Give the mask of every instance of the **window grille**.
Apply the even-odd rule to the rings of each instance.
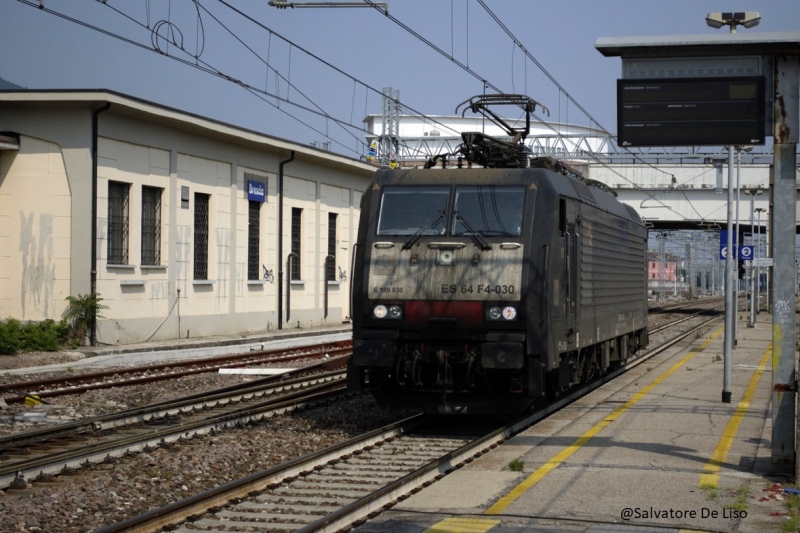
[[[161,265],[161,204],[162,188],[143,186],[142,191],[141,265]]]
[[[329,260],[326,264],[326,281],[336,281],[336,248],[337,226],[337,214],[333,213],[328,213],[328,255],[333,256],[334,260]]]
[[[291,272],[290,274],[292,280],[300,280],[301,278],[300,272],[301,272],[300,260],[301,254],[301,221],[302,209],[296,208],[292,208],[291,231],[291,251],[298,256],[293,259]]]
[[[129,184],[109,181],[108,186],[108,235],[107,264],[128,264],[129,258],[128,250],[129,218]]]
[[[259,256],[260,240],[260,212],[262,203],[255,201],[249,201],[249,207],[248,246],[248,280],[259,280],[259,266],[260,260]]]
[[[194,210],[194,280],[204,280],[208,279],[208,249],[209,227],[209,195],[200,193],[195,193],[194,198],[195,205]]]

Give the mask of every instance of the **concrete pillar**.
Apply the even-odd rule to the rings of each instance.
[[[795,460],[795,434],[796,430],[795,387],[796,334],[795,315],[797,282],[795,260],[796,162],[799,123],[798,102],[798,81],[800,77],[800,56],[775,56],[774,147],[774,174],[772,220],[773,241],[782,244],[773,248],[773,292],[771,296],[773,307],[773,402],[772,464],[793,464]]]

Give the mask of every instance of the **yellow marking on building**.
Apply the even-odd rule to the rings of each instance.
[[[448,518],[427,529],[422,533],[484,533],[501,522],[498,520],[494,520],[474,518]]]
[[[769,358],[772,353],[772,344],[770,344],[763,356],[760,363],[751,379],[742,399],[725,429],[710,459],[703,468],[704,472],[700,477],[699,488],[717,488],[719,479],[719,471],[726,460],[729,450],[733,443],[739,426],[750,406],[750,402],[755,394],[760,377],[764,371]]]
[[[695,349],[664,373],[639,391],[624,404],[617,408],[585,433],[574,442],[559,453],[515,487],[505,496],[501,498],[484,513],[488,515],[500,514],[512,503],[587,443],[598,433],[639,401],[654,388],[694,357],[698,353],[702,352],[725,328],[720,328],[706,341],[700,347]]]

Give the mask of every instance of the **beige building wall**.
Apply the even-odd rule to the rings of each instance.
[[[166,316],[175,299],[170,296],[166,262],[159,266],[143,266],[141,258],[141,232],[142,187],[147,186],[166,190],[169,182],[169,151],[100,137],[98,141],[98,187],[97,254],[98,258],[97,291],[108,309],[103,311],[103,316],[114,320],[113,328],[104,328],[97,340],[114,344],[124,337],[124,326],[118,321],[133,317]],[[128,225],[128,264],[108,264],[108,194],[110,181],[129,185]],[[169,211],[169,195],[161,194],[161,257],[165,257],[169,249],[167,222],[163,214]]]
[[[353,238],[354,233],[357,228],[357,221],[351,220],[351,190],[334,185],[320,184],[320,205],[323,206],[319,230],[322,237],[323,246],[320,251],[316,263],[324,265],[328,252],[327,237],[329,233],[328,215],[332,213],[336,215],[336,240],[334,244],[335,268],[335,281],[327,281],[329,314],[337,311],[343,319],[349,315],[349,296],[350,262]],[[319,281],[318,292],[324,291],[324,277]]]
[[[20,152],[0,151],[0,319],[13,317],[18,319],[40,321],[46,319],[59,320],[67,306],[66,297],[70,295],[71,195],[61,149],[57,144],[25,135],[21,140]]]
[[[90,293],[92,245],[97,253],[96,289],[107,308],[97,326],[97,341],[109,344],[251,332],[278,329],[278,294],[283,300],[283,329],[340,323],[349,317],[349,280],[360,196],[372,177],[373,169],[364,163],[107,92],[23,93],[0,93],[0,130],[20,135],[20,150],[0,150],[0,316],[31,319],[60,318],[66,306],[65,296]],[[109,186],[113,182],[126,184],[128,195],[127,264],[108,264]],[[160,188],[160,265],[142,265],[142,187]],[[209,195],[208,279],[194,280],[194,209],[196,192]],[[279,274],[291,249],[291,207],[302,209],[302,281],[291,284],[291,311],[286,308],[286,271],[283,288],[278,286]],[[266,198],[259,210],[258,279],[248,279],[248,178],[266,183]],[[336,212],[336,281],[325,283],[324,260],[328,252],[328,213]],[[284,161],[283,258],[278,258],[278,173]],[[91,241],[93,160],[97,170],[96,242]],[[329,289],[328,316],[323,315],[325,287]],[[97,135],[97,157],[92,159],[92,138]],[[181,201],[182,188],[188,188],[188,206]],[[97,131],[92,128],[92,115],[99,117]]]
[[[245,192],[238,197],[234,196],[237,207],[236,236],[235,307],[245,313],[262,313],[266,310],[275,314],[266,326],[273,329],[277,320],[276,308],[277,302],[277,270],[273,262],[277,252],[277,174],[259,169],[244,167],[237,167],[237,190]],[[266,198],[260,209],[258,260],[258,280],[248,280],[248,245],[249,231],[248,202],[246,194],[248,179],[266,184]]]
[[[97,289],[108,308],[99,326],[99,341],[112,344],[145,340],[157,329],[153,338],[215,335],[230,331],[253,332],[277,328],[278,263],[277,258],[277,175],[266,170],[175,151],[174,191],[170,182],[170,150],[101,137],[98,144],[98,179],[99,200],[98,245],[100,264]],[[283,262],[291,250],[292,208],[302,209],[301,250],[301,280],[291,281],[290,307],[284,312],[285,327],[304,327],[340,323],[349,317],[349,268],[359,212],[354,200],[360,199],[360,193],[321,180],[335,181],[338,175],[306,165],[298,165],[295,171],[318,179],[306,179],[286,174],[284,184]],[[129,263],[125,265],[107,264],[108,182],[129,183]],[[162,188],[161,266],[141,265],[142,186]],[[248,280],[249,201],[247,195],[247,179],[266,183],[266,198],[259,211],[259,280]],[[195,279],[195,202],[197,193],[209,196],[207,279]],[[324,262],[328,249],[328,215],[331,211],[337,213],[336,271],[343,281],[328,282],[328,316],[324,317]],[[188,191],[188,204],[179,200]],[[175,220],[172,232],[168,220]]]

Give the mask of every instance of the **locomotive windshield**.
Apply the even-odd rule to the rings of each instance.
[[[378,235],[395,235],[399,236],[420,235],[442,235],[445,231],[445,215],[449,202],[451,186],[399,186],[384,188],[378,223]]]
[[[484,185],[482,186],[457,186],[456,191],[452,231],[452,235],[521,235],[525,190],[524,186],[502,186]]]

